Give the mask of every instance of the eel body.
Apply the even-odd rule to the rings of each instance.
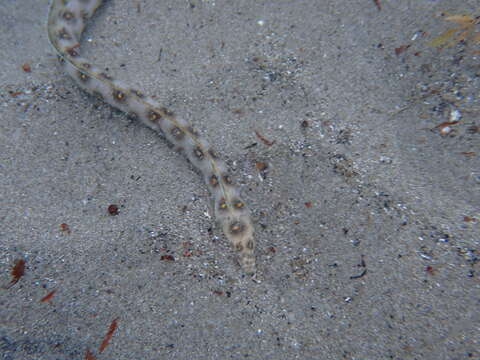
[[[107,103],[141,122],[153,130],[163,135],[178,150],[183,152],[187,158],[201,173],[214,200],[215,217],[220,224],[226,237],[238,254],[239,263],[246,274],[253,275],[256,270],[254,250],[255,246],[254,229],[249,210],[240,196],[239,188],[235,185],[224,161],[219,158],[208,142],[195,131],[189,123],[141,92],[115,79],[80,55],[80,40],[87,21],[101,4],[103,0],[52,0],[48,16],[48,38],[58,55],[61,66],[83,90],[100,98]]]

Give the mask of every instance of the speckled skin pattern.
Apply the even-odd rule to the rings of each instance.
[[[80,55],[80,41],[86,22],[101,4],[103,0],[53,0],[48,14],[48,34],[50,42],[57,52],[61,66],[76,82],[84,90],[99,97],[112,106],[126,113],[131,117],[140,121],[153,130],[161,134],[174,145],[176,149],[183,152],[187,158],[202,174],[215,202],[215,216],[221,225],[226,236],[239,256],[239,262],[244,272],[253,276],[256,270],[254,250],[255,246],[254,230],[249,211],[227,171],[226,163],[219,158],[205,139],[201,137],[188,123],[140,92],[106,74]]]

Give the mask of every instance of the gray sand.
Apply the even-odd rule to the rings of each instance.
[[[61,72],[46,37],[47,0],[4,0],[0,8],[0,100],[0,219],[0,285],[11,282],[11,267],[18,258],[26,259],[25,275],[14,285],[0,291],[0,359],[83,359],[87,348],[100,359],[480,359],[480,284],[479,280],[480,156],[480,55],[465,43],[439,51],[426,43],[452,25],[437,16],[442,12],[476,14],[478,1],[381,0],[381,12],[371,0],[279,1],[164,0],[109,1],[101,7],[86,31],[83,46],[87,58],[152,96],[194,124],[231,166],[254,215],[258,245],[259,281],[243,277],[234,255],[211,216],[209,193],[193,167],[154,133],[78,89],[73,81]],[[107,348],[99,355],[98,348],[113,319],[119,323]],[[113,216],[106,210],[111,203],[119,205],[119,215]],[[52,290],[57,290],[49,303],[39,301]],[[459,121],[448,128],[438,125],[459,117]],[[255,131],[273,143],[270,147],[256,135]],[[22,71],[22,64],[30,64],[31,72]]]

